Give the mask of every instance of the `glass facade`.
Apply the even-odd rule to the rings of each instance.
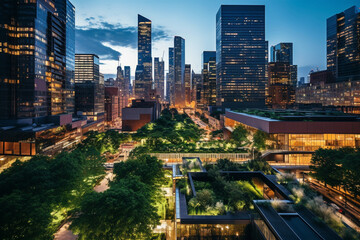
[[[202,62],[203,70],[202,68],[203,94],[203,102],[204,107],[211,106],[215,106],[216,104],[216,52],[214,51],[204,51],[203,54],[202,58]]]
[[[167,86],[166,86],[168,90],[166,95],[167,99],[171,105],[174,105],[175,100],[175,96],[174,73],[174,48],[169,48],[169,70],[167,80]]]
[[[185,67],[184,77],[185,93],[185,105],[186,107],[190,107],[191,106],[191,102],[192,98],[191,95],[192,91],[191,70],[191,65],[190,64],[186,64]]]
[[[339,82],[350,78],[350,80],[360,80],[360,16],[359,7],[354,6],[346,10],[327,19],[327,64],[328,70],[331,70],[338,79]]]
[[[74,39],[72,33],[74,33],[74,9],[69,1],[33,0],[35,1],[1,1],[0,6],[0,59],[2,63],[0,67],[0,99],[1,103],[0,110],[0,119],[28,118],[41,117],[63,113],[71,111],[71,104],[68,110],[67,101],[73,101],[73,94],[68,95],[67,86],[68,79],[66,73],[73,70],[71,63],[74,54],[71,49],[74,45]]]
[[[265,107],[265,87],[267,79],[267,65],[268,59],[267,54],[268,45],[265,39],[265,6],[259,5],[222,5],[219,10],[216,17],[216,50],[217,72],[217,104],[226,107],[238,108]]]
[[[138,66],[137,70],[138,74],[135,77],[135,90],[136,98],[143,99],[150,99],[149,93],[152,87],[152,47],[151,38],[152,32],[151,27],[152,21],[140,15],[138,15]]]
[[[154,82],[156,91],[159,96],[160,96],[161,100],[164,100],[164,81],[165,75],[164,77],[165,72],[164,65],[164,61],[160,61],[159,58],[154,58]]]
[[[280,62],[269,63],[268,70],[268,85],[267,90],[268,92],[266,102],[269,107],[279,109],[285,109],[292,106],[295,101],[295,88],[291,81],[291,67],[288,63]]]
[[[76,112],[81,111],[84,115],[96,117],[99,114],[103,114],[105,110],[104,107],[104,97],[105,93],[104,84],[103,78],[100,77],[99,66],[99,59],[97,55],[91,54],[76,54],[75,59],[75,102]]]
[[[246,233],[246,227],[250,224],[250,220],[249,223],[245,224],[181,224],[177,223],[177,239],[229,239],[233,240],[248,239]]]
[[[185,40],[179,36],[175,36],[174,41],[174,96],[174,105],[181,108],[185,106],[185,85],[184,81],[185,75]]]
[[[270,57],[270,61],[273,62],[285,62],[291,64],[289,65],[293,65],[293,43],[280,43],[276,45],[271,47]]]

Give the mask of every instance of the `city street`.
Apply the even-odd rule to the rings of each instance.
[[[345,223],[359,232],[360,230],[360,208],[358,205],[354,204],[352,200],[347,198],[346,201],[346,207],[345,205],[345,201],[344,197],[337,192],[329,188],[326,188],[322,185],[314,181],[311,181],[309,185],[312,189],[318,192],[324,196],[328,202],[334,203],[335,204],[343,210],[343,214],[342,215],[349,219],[352,222],[347,222],[344,218],[342,219]]]

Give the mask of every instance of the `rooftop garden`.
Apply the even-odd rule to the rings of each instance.
[[[259,116],[260,117],[264,117],[276,120],[292,120],[303,121],[307,119],[308,118],[310,119],[316,117],[350,117],[350,115],[337,111],[310,111],[288,110],[273,110],[253,109],[248,109],[244,110],[233,110],[236,112],[243,113],[251,115]]]
[[[218,140],[206,141],[199,141],[204,133],[204,130],[200,129],[191,119],[187,114],[179,114],[176,109],[170,109],[172,110],[164,109],[160,118],[154,122],[146,124],[146,125],[138,130],[132,137],[141,143],[137,148],[133,150],[133,154],[145,153],[149,152],[154,153],[227,153],[238,153],[247,152],[247,150],[242,148],[242,146],[233,141]]]
[[[253,209],[253,200],[259,200],[264,199],[263,194],[262,185],[257,179],[235,180],[220,171],[263,171],[266,173],[272,174],[273,172],[270,166],[261,160],[253,160],[243,164],[235,163],[225,159],[219,159],[216,164],[209,164],[205,166],[207,171],[206,179],[197,178],[192,177],[193,184],[196,192],[192,192],[189,179],[185,178],[182,179],[177,182],[177,186],[180,190],[180,192],[186,196],[187,206],[189,215],[218,215],[235,214],[242,211],[248,211]]]

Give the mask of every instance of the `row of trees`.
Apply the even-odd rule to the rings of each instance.
[[[52,158],[45,156],[35,156],[28,161],[24,162],[17,161],[9,168],[4,171],[0,174],[0,239],[25,239],[29,240],[36,239],[52,239],[54,233],[62,222],[78,208],[85,195],[90,192],[99,180],[104,176],[105,172],[103,165],[105,161],[102,153],[118,148],[122,140],[125,136],[116,132],[98,133],[90,133],[88,139],[77,146],[77,148],[70,152],[63,152]],[[101,138],[107,141],[96,141]]]
[[[313,172],[313,176],[320,181],[323,181],[324,183],[334,187],[342,187],[345,191],[350,193],[356,197],[360,195],[360,149],[348,148],[342,148],[338,149],[318,149],[313,155],[311,161],[311,168]]]
[[[135,158],[131,158],[125,162],[115,164],[114,169],[115,179],[110,184],[110,188],[102,193],[91,192],[85,196],[80,208],[80,214],[73,221],[71,228],[75,233],[79,234],[79,239],[95,240],[100,239],[149,239],[152,235],[152,229],[159,224],[160,217],[157,208],[158,202],[163,199],[160,187],[165,183],[164,171],[162,167],[162,162],[156,158],[148,155],[141,155]]]
[[[203,130],[199,129],[198,127],[191,119],[187,114],[179,114],[176,109],[165,109],[162,113],[160,118],[154,122],[146,125],[138,130],[132,137],[136,140],[140,140],[144,141],[147,148],[151,151],[157,151],[158,148],[165,145],[177,145],[195,142],[199,141],[202,134],[203,134]]]

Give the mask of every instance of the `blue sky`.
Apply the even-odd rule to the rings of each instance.
[[[282,42],[294,42],[294,64],[299,65],[299,77],[304,76],[313,68],[318,67],[323,70],[326,66],[326,19],[331,16],[344,10],[354,5],[360,5],[358,0],[221,0],[92,0],[71,0],[76,8],[76,23],[77,27],[76,38],[76,53],[82,53],[86,52],[99,54],[101,61],[101,72],[105,74],[115,74],[118,61],[116,60],[120,54],[121,66],[130,65],[133,73],[137,62],[137,44],[136,40],[137,14],[141,14],[153,21],[153,57],[164,57],[167,71],[167,57],[168,47],[173,46],[173,36],[178,35],[186,39],[186,63],[191,64],[194,70],[199,73],[201,68],[201,53],[205,50],[215,50],[215,16],[221,4],[264,4],[266,8],[266,38],[269,42],[269,46]]]

